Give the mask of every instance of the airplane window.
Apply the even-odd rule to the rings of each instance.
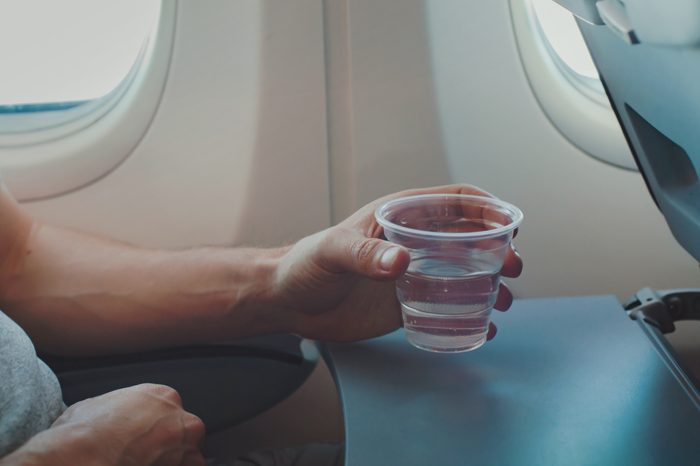
[[[0,168],[4,180],[19,200],[44,199],[78,189],[103,176],[128,157],[146,132],[157,111],[167,80],[175,37],[178,2],[154,0],[0,0],[0,17],[4,21],[0,31]]]
[[[542,32],[555,53],[572,71],[582,76],[598,79],[598,74],[573,15],[567,10],[552,0],[532,0],[535,12]]]
[[[0,0],[0,17],[4,19],[0,34],[0,73],[2,84],[0,88],[0,114],[41,112],[66,110],[108,95],[123,82],[137,62],[146,41],[155,28],[160,8],[159,0],[42,0]]]
[[[510,4],[515,36],[522,64],[533,93],[546,116],[565,138],[584,153],[613,166],[636,171],[636,165],[630,152],[595,67],[573,15],[554,0],[511,0]]]

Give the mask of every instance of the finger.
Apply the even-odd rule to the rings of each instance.
[[[501,311],[505,311],[509,309],[512,304],[513,300],[513,296],[511,292],[505,283],[501,282],[500,284],[496,301],[494,305],[494,308]]]
[[[491,340],[495,337],[497,333],[497,329],[496,325],[492,322],[489,323],[489,328],[487,334],[487,341]]]
[[[394,280],[406,270],[410,261],[409,253],[403,248],[392,243],[380,239],[364,237],[355,230],[342,228],[335,228],[330,230],[319,250],[321,265],[327,270],[334,272],[352,272],[376,280]]]
[[[507,252],[502,270],[501,269],[501,274],[506,277],[513,278],[518,277],[522,273],[523,267],[523,262],[521,257],[519,253],[513,244],[512,244]]]
[[[413,195],[432,194],[462,194],[494,197],[489,193],[481,189],[471,185],[465,184],[454,184],[417,189],[406,190],[399,192],[390,194],[376,200],[366,205],[351,216],[348,220],[349,224],[361,225],[376,230],[376,225],[373,220],[373,213],[377,207],[391,200]],[[370,224],[365,223],[369,220]],[[369,235],[376,237],[377,235]]]
[[[410,199],[398,200],[383,208],[381,215],[386,221],[416,230],[432,232],[479,233],[498,228],[512,224],[513,220],[511,213],[506,209],[498,208],[490,201],[484,198],[489,193],[473,188],[481,196],[477,198],[467,196],[448,200],[449,193],[443,192],[437,195],[421,198],[420,203]],[[370,223],[365,224],[362,230],[367,236],[376,237],[381,237],[382,228],[370,214],[365,220]],[[503,235],[490,239],[498,245],[502,245],[505,240],[510,241],[510,235]]]
[[[183,415],[182,420],[185,436],[184,440],[185,444],[200,448],[204,440],[206,431],[205,425],[201,418],[186,411]]]
[[[148,464],[163,466],[167,465],[170,466],[206,466],[206,461],[199,449],[190,448],[184,447],[186,448],[179,447],[181,448],[174,448],[161,454],[157,457],[156,461]]]
[[[207,463],[202,454],[199,450],[194,451],[189,451],[184,454],[181,462],[181,466],[206,466]]]
[[[451,184],[424,188],[412,189],[390,194],[381,198],[374,202],[374,204],[380,204],[390,200],[408,196],[428,194],[454,194],[473,195],[490,197],[494,197],[493,195],[482,189],[472,185],[466,184]]]
[[[444,200],[437,198],[430,202],[424,202],[419,206],[414,208],[412,212],[405,211],[403,214],[413,218],[413,221],[424,221],[434,218],[440,219],[441,223],[445,223],[446,218],[460,219],[464,218],[471,219],[479,219],[483,218],[482,205],[474,206],[472,202],[467,201],[454,203],[446,206]],[[468,185],[450,185],[445,186],[405,191],[387,196],[381,199],[376,202],[377,206],[385,203],[393,199],[397,199],[402,197],[431,194],[449,194],[472,195],[487,197],[493,197],[492,195],[478,188]],[[417,226],[416,229],[424,229]]]

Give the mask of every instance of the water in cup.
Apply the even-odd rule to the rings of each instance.
[[[486,342],[491,311],[497,299],[501,270],[515,230],[520,225],[523,215],[517,207],[497,199],[480,196],[456,194],[424,194],[391,200],[375,210],[375,216],[387,239],[406,248],[411,256],[411,261],[405,274],[397,280],[397,296],[401,305],[406,335],[409,342],[419,348],[437,352],[461,352],[476,349]]]
[[[427,256],[413,259],[408,270],[397,282],[397,294],[402,306],[404,325],[408,337],[416,346],[433,351],[465,351],[479,348],[486,340],[490,312],[496,300],[500,278],[497,270],[493,270],[494,260],[465,260],[465,254],[442,252],[440,256]],[[455,341],[461,342],[455,346]]]

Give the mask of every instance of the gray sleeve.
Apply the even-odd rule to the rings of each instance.
[[[47,429],[65,408],[62,399],[61,389],[55,376],[51,371],[37,356],[32,342],[23,330],[8,317],[0,311],[0,458],[8,454],[41,431]]]

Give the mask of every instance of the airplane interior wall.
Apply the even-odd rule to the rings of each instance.
[[[355,206],[388,192],[410,187],[445,182],[469,182],[477,185],[521,207],[526,217],[516,242],[525,260],[524,275],[510,284],[519,297],[612,293],[622,298],[645,286],[661,288],[697,286],[700,270],[692,258],[676,243],[647,192],[640,174],[611,166],[585,154],[563,137],[546,117],[532,91],[520,61],[507,2],[479,2],[479,6],[459,0],[406,1],[399,10],[390,0],[353,0],[349,2],[349,94],[351,118],[347,127],[350,150],[354,165],[349,183],[357,192]],[[340,211],[335,218],[342,218],[348,211]],[[336,203],[341,194],[334,190]]]
[[[275,245],[293,240],[329,225],[322,11],[319,1],[269,2],[249,1],[178,1],[172,61],[160,107],[146,135],[129,157],[111,173],[83,188],[55,198],[26,203],[34,213],[53,222],[92,230],[138,244],[165,247],[240,244]]]
[[[522,277],[509,282],[517,298],[614,293],[621,299],[642,287],[673,288],[699,286],[699,266],[674,240],[646,190],[641,176],[591,158],[562,136],[542,110],[523,69],[507,1],[418,0],[162,0],[176,3],[174,42],[163,95],[144,137],[122,163],[105,175],[76,190],[49,198],[23,202],[32,213],[51,223],[88,230],[143,246],[179,248],[201,245],[278,245],[290,242],[338,222],[369,201],[391,192],[414,187],[463,182],[475,184],[521,207],[526,216],[516,242],[526,264]],[[248,447],[274,446],[280,436],[295,442],[342,439],[341,413],[331,413],[338,401],[328,369],[321,363],[305,388],[264,415],[236,428],[233,436],[221,437],[222,449],[230,450],[232,438]],[[310,423],[299,426],[300,415]]]
[[[405,188],[455,182],[474,183],[521,207],[526,215],[517,242],[526,264],[523,276],[510,284],[518,297],[613,293],[623,297],[646,285],[661,288],[698,285],[699,267],[675,242],[649,196],[640,175],[594,160],[565,139],[543,113],[522,69],[507,1],[473,3],[457,0],[265,0],[177,1],[177,19],[173,54],[162,101],[146,135],[121,166],[85,187],[57,197],[25,203],[33,213],[51,222],[96,231],[139,244],[164,247],[241,244],[272,245],[286,243],[338,221],[368,201],[386,193]]]

